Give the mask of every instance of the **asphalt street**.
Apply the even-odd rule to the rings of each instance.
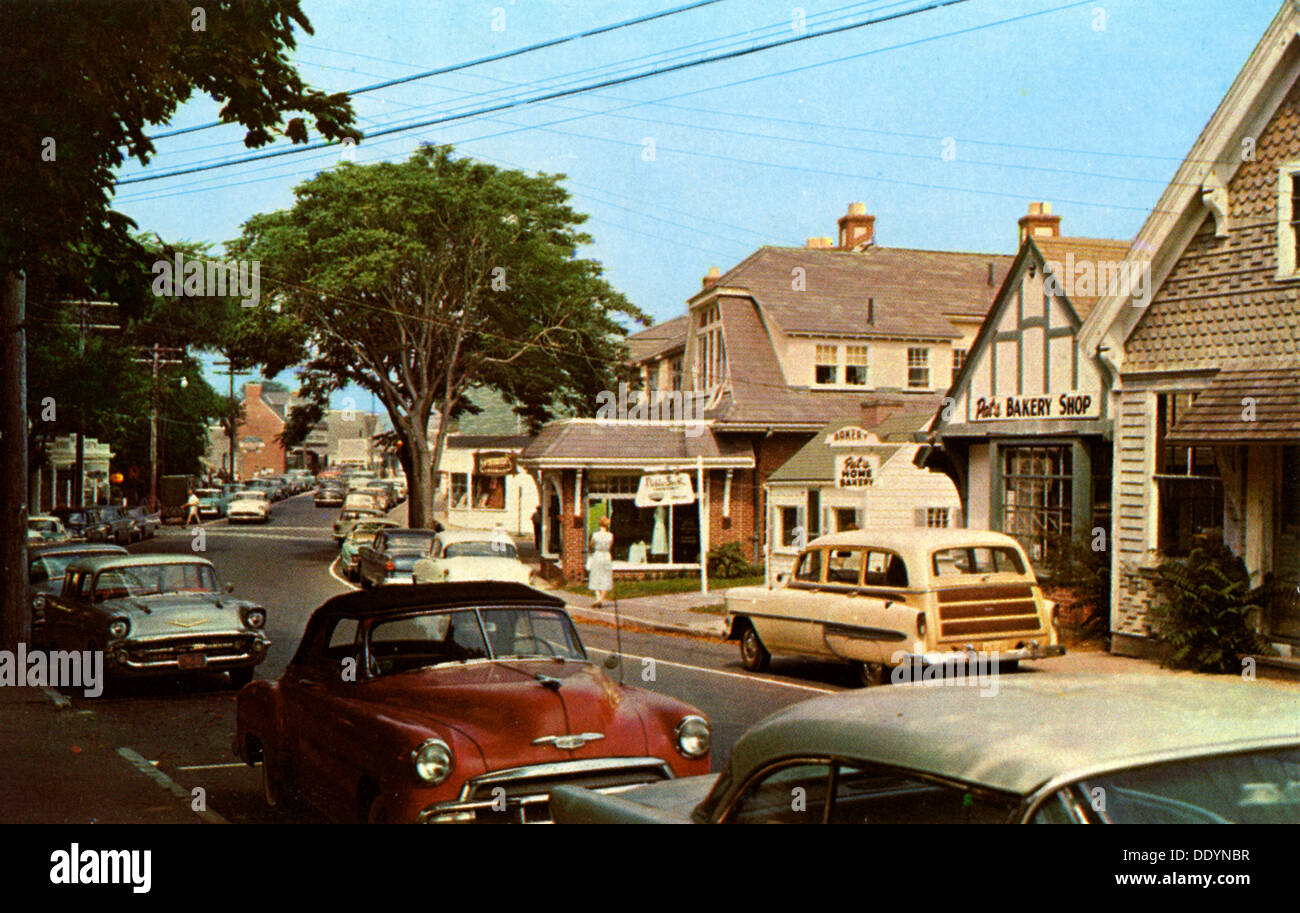
[[[235,693],[220,674],[208,677],[130,683],[111,698],[90,699],[72,692],[72,709],[105,745],[134,752],[185,789],[203,788],[207,807],[230,822],[285,823],[318,821],[310,809],[269,809],[263,801],[259,772],[238,762],[230,752],[235,715]],[[267,631],[273,642],[268,658],[257,668],[258,679],[277,679],[292,656],[311,612],[327,599],[352,587],[330,571],[337,552],[330,529],[338,509],[315,508],[309,492],[273,505],[270,523],[255,526],[233,525],[224,520],[208,521],[201,530],[165,527],[156,538],[130,547],[133,552],[198,552],[215,564],[222,583],[233,583],[235,596],[260,602],[268,611]],[[609,674],[627,683],[677,697],[702,709],[714,726],[713,769],[722,767],[737,737],[754,723],[782,707],[823,693],[854,687],[852,673],[844,667],[802,661],[775,661],[767,675],[753,675],[742,670],[735,645],[671,634],[623,630],[623,667]],[[599,662],[616,648],[616,634],[611,626],[575,618],[592,658]]]

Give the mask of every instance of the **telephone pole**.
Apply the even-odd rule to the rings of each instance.
[[[91,308],[118,308],[115,302],[76,299],[58,303],[75,305],[77,309],[78,349],[78,366],[84,365],[86,342],[90,330],[105,330],[110,331],[122,329],[117,323],[92,323]],[[85,410],[84,403],[80,401],[77,404],[77,428],[75,436],[75,453],[73,475],[72,505],[79,506],[84,505],[84,483],[85,471],[84,462]]]
[[[11,651],[30,640],[30,616],[26,586],[28,579],[26,533],[28,475],[27,471],[26,344],[25,332],[26,276],[21,271],[10,271],[3,276],[1,312],[3,335],[0,341],[3,362],[0,366],[0,569],[4,577],[0,584],[0,647]]]
[[[231,401],[231,412],[227,415],[228,455],[228,481],[235,482],[235,440],[237,429],[237,410],[234,404],[234,380],[235,372],[232,360],[228,357],[224,362],[213,362],[213,366],[219,368],[225,368],[229,379],[229,397]]]
[[[184,359],[175,357],[178,353],[184,355],[184,348],[166,347],[156,343],[150,347],[142,347],[145,352],[149,353],[149,357],[133,359],[138,363],[151,363],[153,381],[152,390],[150,441],[150,504],[157,503],[158,468],[157,451],[158,447],[159,389],[159,370],[162,365],[182,364]]]

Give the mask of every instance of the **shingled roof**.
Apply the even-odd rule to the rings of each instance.
[[[630,350],[629,363],[636,364],[666,354],[685,345],[688,327],[688,315],[682,315],[633,334],[628,335],[626,340]]]
[[[1198,395],[1191,407],[1184,412],[1168,436],[1170,443],[1189,443],[1300,442],[1300,359],[1268,359],[1254,366],[1226,369],[1219,372]]]
[[[761,305],[765,315],[787,333],[850,337],[954,339],[960,336],[944,315],[983,317],[1014,258],[1008,255],[891,248],[871,246],[862,251],[764,246],[720,277],[713,288],[742,288]]]
[[[1096,270],[1098,264],[1123,262],[1132,246],[1132,241],[1076,237],[1054,237],[1050,238],[1034,238],[1033,243],[1037,246],[1045,261],[1050,263],[1054,261],[1060,264],[1090,262]],[[1075,284],[1066,296],[1081,321],[1086,320],[1095,305],[1104,295],[1106,289],[1101,287],[1103,276],[1098,276],[1092,287],[1094,294],[1085,294],[1083,285]]]

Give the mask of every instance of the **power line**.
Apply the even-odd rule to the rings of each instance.
[[[393,86],[462,70],[488,63],[507,59],[574,41],[611,32],[715,4],[723,0],[702,0],[690,4],[549,40],[524,47],[398,78],[351,90],[343,94],[350,96],[366,93]],[[217,121],[147,136],[150,141],[192,133],[225,125],[234,122]]]
[[[933,0],[925,6],[856,23],[819,30],[753,47],[655,69],[637,74],[609,79],[584,86],[561,90],[526,99],[509,101],[470,112],[448,115],[410,124],[401,124],[375,131],[368,135],[370,139],[503,111],[685,70],[711,63],[734,59],[797,43],[904,18],[944,7],[966,3],[970,0]],[[176,170],[159,174],[117,180],[117,186],[153,181],[294,154],[337,145],[339,141],[330,140],[236,158],[223,162]],[[1069,6],[1080,5],[1094,0],[1079,0]]]

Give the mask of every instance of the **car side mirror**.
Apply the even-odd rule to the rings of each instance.
[[[227,583],[225,586],[225,592],[228,594],[233,593],[234,587],[233,583]]]
[[[620,657],[616,654],[611,654],[604,660],[603,664],[604,668],[612,671],[618,667],[620,663]]]

